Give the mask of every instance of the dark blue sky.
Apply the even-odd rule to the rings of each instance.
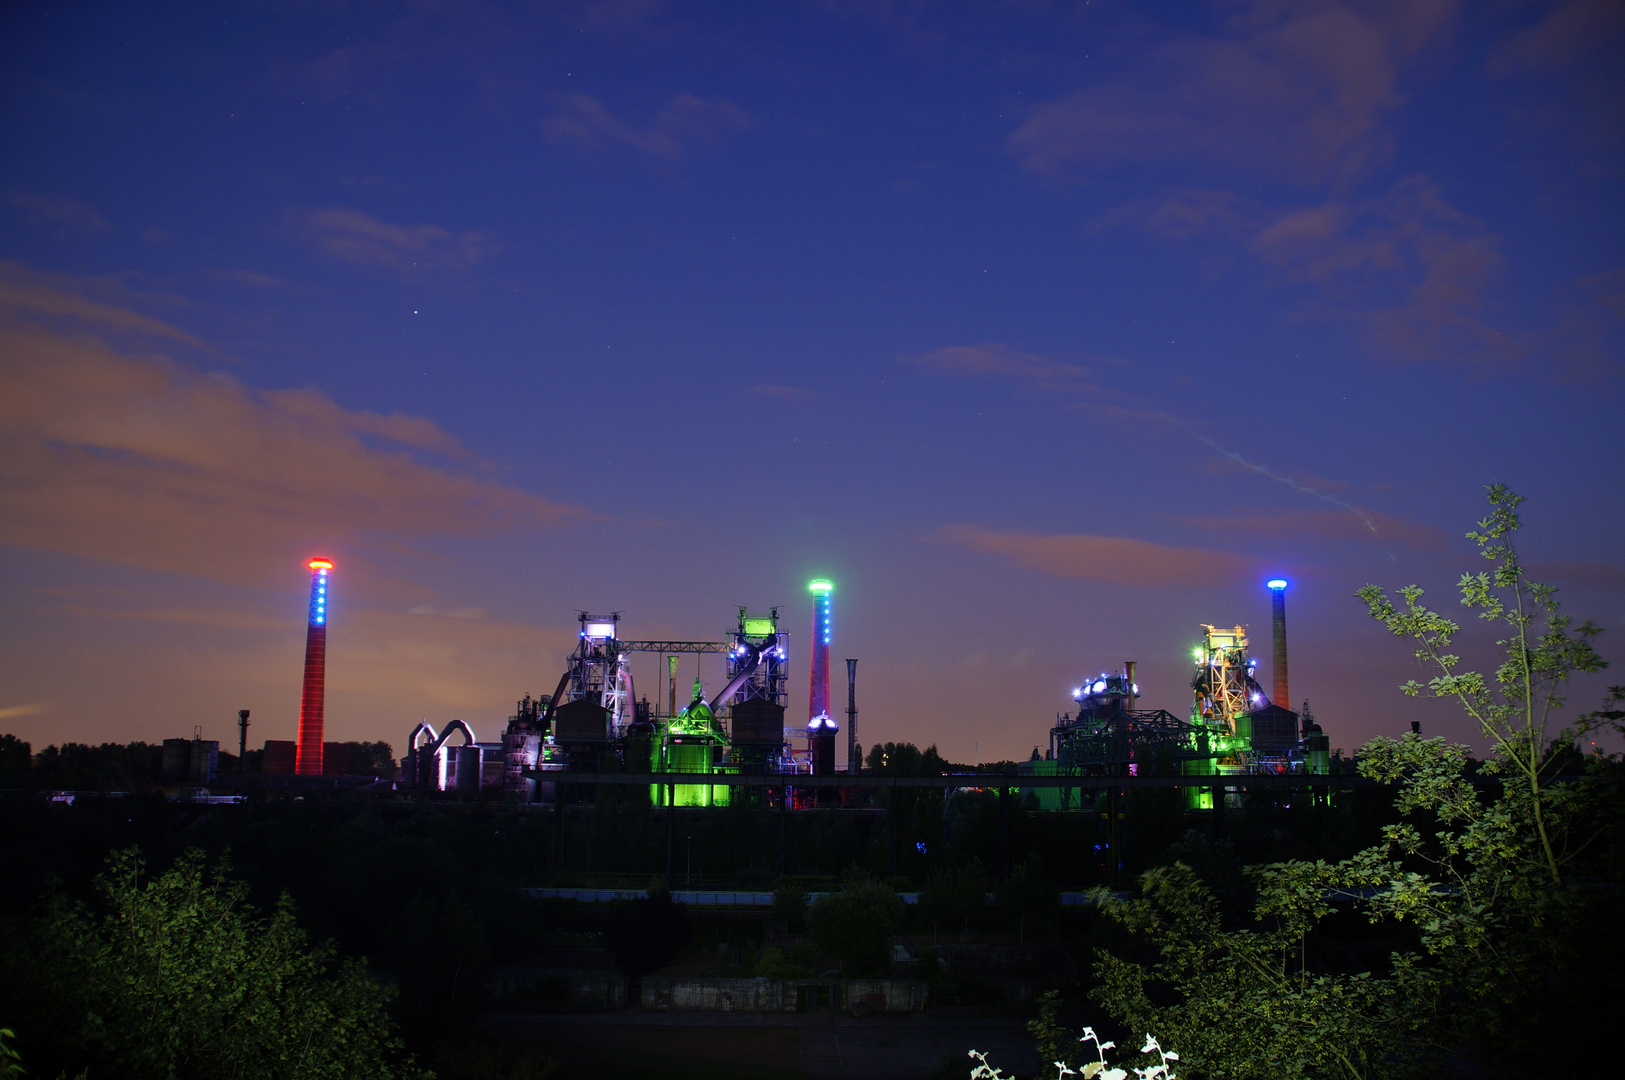
[[[328,721],[335,737],[402,739],[416,718],[466,718],[485,739],[522,693],[550,690],[578,608],[624,610],[632,635],[716,638],[740,605],[780,605],[804,645],[810,576],[836,579],[836,654],[861,657],[862,738],[937,742],[956,759],[1025,755],[1083,675],[1138,659],[1148,706],[1188,710],[1188,649],[1203,622],[1267,626],[1266,576],[1290,576],[1294,707],[1306,697],[1340,746],[1423,719],[1431,732],[1473,737],[1450,706],[1401,700],[1410,652],[1363,616],[1353,589],[1420,581],[1446,606],[1489,481],[1526,493],[1526,556],[1580,615],[1625,632],[1620,395],[1625,279],[1620,12],[1605,3],[1034,3],[10,4],[0,15],[0,336],[5,632],[0,723],[34,740],[223,737],[238,707],[255,709],[257,737],[291,737],[297,711],[304,557],[336,558]],[[1575,690],[1587,708],[1607,676]]]

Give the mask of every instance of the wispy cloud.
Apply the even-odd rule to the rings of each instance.
[[[956,376],[997,378],[1056,395],[1069,408],[1120,421],[1159,428],[1176,428],[1217,452],[1225,461],[1263,476],[1283,486],[1364,517],[1366,513],[1305,479],[1247,459],[1235,450],[1227,448],[1179,416],[1092,381],[1088,369],[1035,354],[1018,352],[1000,344],[952,347],[902,359],[930,371]]]
[[[295,288],[287,281],[261,272],[248,270],[212,268],[205,272],[209,277],[215,280],[231,282],[258,291],[290,291]]]
[[[571,142],[588,146],[621,145],[672,163],[680,161],[692,146],[713,144],[726,133],[751,127],[752,121],[747,113],[723,98],[707,99],[687,93],[678,95],[641,127],[619,118],[597,99],[584,94],[571,94],[564,98],[558,111],[543,122],[543,132],[550,141]]]
[[[1437,183],[1425,176],[1411,176],[1371,199],[1338,198],[1304,205],[1270,208],[1232,193],[1209,190],[1178,190],[1151,202],[1120,208],[1102,219],[1103,226],[1128,221],[1170,238],[1214,237],[1249,254],[1273,276],[1275,287],[1300,290],[1304,297],[1297,316],[1335,320],[1358,330],[1380,358],[1401,362],[1438,362],[1499,369],[1521,363],[1531,352],[1532,336],[1498,326],[1489,300],[1504,268],[1499,237],[1481,222],[1453,207]]]
[[[1527,569],[1532,578],[1542,582],[1600,591],[1625,592],[1625,566],[1600,562],[1544,561],[1530,564]]]
[[[1336,201],[1288,212],[1269,222],[1251,238],[1250,249],[1289,280],[1316,286],[1329,313],[1361,324],[1382,354],[1395,359],[1450,361],[1492,365],[1514,363],[1525,352],[1521,340],[1485,321],[1486,293],[1503,266],[1497,237],[1481,224],[1450,205],[1427,177],[1410,177],[1379,198],[1359,203]]]
[[[1433,527],[1368,510],[1338,509],[1258,509],[1228,516],[1168,516],[1173,520],[1217,535],[1249,538],[1292,539],[1305,537],[1385,543],[1418,549],[1442,548],[1447,538],[1443,532]]]
[[[77,232],[95,232],[108,230],[109,226],[98,211],[89,205],[67,197],[22,191],[11,191],[4,196],[6,201],[23,212],[26,217],[36,224],[53,226]]]
[[[942,348],[922,355],[903,357],[904,361],[938,373],[968,378],[994,377],[1044,389],[1081,392],[1098,389],[1092,380],[1092,371],[1079,365],[1055,360],[1041,355],[1018,351],[998,342]]]
[[[320,253],[337,260],[361,266],[384,268],[406,276],[437,271],[463,271],[473,268],[496,251],[488,235],[477,231],[456,232],[435,224],[398,225],[382,221],[351,207],[295,212],[291,217],[296,228]]]
[[[1262,561],[1251,557],[1198,548],[1174,547],[1125,537],[1084,534],[1037,534],[1014,532],[995,532],[973,524],[943,526],[937,535],[941,541],[1002,558],[1017,566],[1064,578],[1148,587],[1165,586],[1199,586],[1262,572]]]
[[[19,263],[0,260],[0,324],[19,323],[58,325],[94,325],[104,332],[126,337],[166,340],[206,353],[215,353],[214,348],[196,337],[164,322],[115,303],[85,294],[85,284],[109,292],[108,282],[79,283],[61,274],[39,273]]]
[[[1509,35],[1498,44],[1491,56],[1490,68],[1500,75],[1521,70],[1554,71],[1568,67],[1600,49],[1617,48],[1612,41],[1625,33],[1625,8],[1614,0],[1560,0],[1547,6],[1544,18]]]
[[[1402,68],[1429,45],[1443,38],[1454,21],[1458,0],[1418,0],[1406,4],[1359,5],[1328,2],[1288,4],[1259,0],[1229,8],[1227,16],[1209,34],[1180,36],[1155,49],[1142,69],[1123,80],[1096,84],[1038,106],[1009,139],[1009,151],[1031,169],[1051,176],[1145,160],[1192,159],[1222,163],[1237,170],[1313,183],[1359,171],[1389,155],[1392,142],[1381,122],[1400,97],[1398,85]]]
[[[222,373],[195,370],[168,359],[128,356],[97,332],[134,326],[185,341],[187,336],[148,319],[40,286],[21,289],[29,304],[0,321],[0,441],[0,542],[249,585],[277,579],[281,569],[316,545],[336,552],[409,549],[426,538],[549,529],[588,519],[589,513],[466,471],[470,453],[427,418],[345,409],[315,389],[257,391]],[[71,332],[27,316],[42,312],[77,317]]]

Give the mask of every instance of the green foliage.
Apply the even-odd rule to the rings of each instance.
[[[112,854],[99,884],[103,910],[99,913],[77,903],[59,902],[9,938],[3,968],[12,1009],[30,1020],[29,1032],[50,1033],[39,1040],[65,1064],[89,1066],[96,1075],[173,1080],[188,1078],[384,1078],[429,1076],[405,1055],[385,1008],[389,994],[368,977],[361,962],[339,959],[330,945],[312,945],[296,923],[292,903],[284,896],[269,919],[260,916],[246,903],[246,886],[226,878],[223,865],[207,870],[202,853],[191,850],[164,874],[147,879],[140,853],[134,848]]]
[[[918,899],[918,917],[930,926],[951,932],[969,930],[971,920],[985,909],[992,885],[979,860],[972,860],[968,865],[940,869],[929,878]]]
[[[1617,734],[1625,735],[1625,686],[1610,686],[1601,708],[1581,715],[1575,731],[1576,740],[1600,730],[1611,730]]]
[[[348,772],[357,775],[375,775],[383,777],[395,777],[399,768],[390,743],[382,741],[372,742],[361,741],[344,743]]]
[[[30,744],[8,733],[0,734],[0,789],[29,787],[31,779],[32,754]]]
[[[1399,1076],[1425,1073],[1448,1054],[1470,1059],[1487,1068],[1507,1064],[1509,1047],[1523,1044],[1526,1026],[1563,994],[1586,993],[1569,976],[1588,937],[1586,911],[1599,915],[1609,904],[1596,890],[1557,886],[1550,877],[1528,787],[1512,782],[1488,799],[1467,779],[1467,749],[1410,735],[1400,740],[1376,739],[1360,753],[1361,775],[1398,787],[1395,802],[1404,819],[1383,829],[1383,842],[1340,862],[1289,862],[1249,869],[1256,897],[1251,926],[1226,930],[1212,890],[1183,862],[1143,874],[1135,900],[1098,894],[1104,915],[1132,933],[1143,947],[1137,955],[1099,956],[1096,997],[1131,1027],[1165,1034],[1205,1077]],[[1617,785],[1572,782],[1546,792],[1546,821],[1558,836],[1585,819],[1619,821]],[[1316,956],[1339,909],[1352,910],[1393,946],[1378,964],[1333,967]]]
[[[127,744],[106,743],[98,745],[67,743],[49,746],[33,757],[23,785],[37,789],[99,791],[143,791],[162,782],[162,745],[137,741]]]
[[[812,951],[803,947],[793,948],[789,956],[778,947],[765,947],[752,972],[753,975],[773,979],[794,979],[812,976],[816,957],[808,954]]]
[[[862,870],[850,867],[840,890],[820,897],[808,908],[808,923],[813,940],[824,954],[841,960],[844,974],[850,976],[883,975],[889,968],[889,940],[900,924],[905,912],[904,902],[893,889]]]
[[[773,890],[774,896],[770,917],[785,922],[788,933],[799,934],[805,931],[808,901],[806,891],[799,880],[789,877],[781,877],[774,882]]]
[[[21,1056],[11,1044],[11,1040],[15,1038],[15,1034],[10,1028],[0,1028],[0,1076],[9,1080],[25,1076],[26,1070],[21,1064]]]
[[[1498,753],[1497,765],[1518,774],[1528,788],[1534,823],[1553,882],[1562,881],[1560,845],[1549,831],[1542,780],[1549,771],[1552,715],[1564,704],[1563,686],[1575,673],[1599,671],[1607,666],[1591,644],[1602,629],[1587,621],[1574,628],[1570,617],[1561,614],[1555,587],[1528,580],[1512,539],[1521,522],[1515,510],[1523,500],[1502,484],[1488,487],[1492,513],[1467,535],[1494,568],[1460,576],[1461,605],[1475,611],[1480,620],[1505,625],[1508,635],[1496,642],[1504,658],[1491,677],[1465,667],[1462,658],[1450,651],[1461,626],[1420,603],[1425,591],[1414,584],[1400,590],[1402,606],[1395,604],[1379,586],[1368,584],[1358,592],[1372,614],[1396,635],[1411,638],[1417,645],[1415,656],[1436,673],[1425,686],[1412,679],[1400,689],[1415,697],[1425,689],[1435,697],[1454,699],[1472,716]],[[1573,741],[1574,732],[1563,732],[1559,740]]]
[[[866,770],[901,776],[937,776],[949,770],[952,766],[941,757],[934,744],[922,751],[912,743],[899,743],[889,742],[872,746],[869,750],[865,766]]]
[[[1169,846],[1156,861],[1162,865],[1181,863],[1192,870],[1219,902],[1221,918],[1226,925],[1235,925],[1245,920],[1251,909],[1252,891],[1241,861],[1235,852],[1233,842],[1228,838],[1214,839],[1193,829],[1186,832],[1182,838]]]
[[[1058,1016],[1062,1001],[1059,991],[1048,990],[1039,999],[1039,1016],[1027,1023],[1027,1029],[1034,1037],[1039,1058],[1042,1062],[1057,1066],[1057,1075],[1065,1075],[1060,1070],[1073,1068],[1077,1059],[1077,1040],[1070,1031],[1059,1023]]]
[[[1007,922],[1015,927],[1021,940],[1025,941],[1028,934],[1047,930],[1058,921],[1060,909],[1060,888],[1045,872],[1041,856],[1035,851],[1016,866],[1007,880],[996,888],[996,901]]]

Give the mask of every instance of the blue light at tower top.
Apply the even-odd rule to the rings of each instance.
[[[326,589],[327,575],[333,564],[327,559],[313,559],[307,564],[313,572],[309,619],[310,625],[320,626],[325,624]]]
[[[1287,588],[1289,583],[1284,579],[1273,579],[1267,582],[1267,587],[1272,590],[1283,590]]]

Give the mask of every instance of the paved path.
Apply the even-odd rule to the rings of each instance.
[[[878,1014],[856,1019],[845,1014],[622,1010],[589,1014],[491,1014],[486,1018],[491,1029],[502,1036],[575,1042],[626,1040],[637,1029],[681,1028],[688,1032],[715,1031],[720,1037],[726,1029],[753,1028],[790,1029],[799,1032],[799,1067],[810,1080],[909,1080],[927,1076],[946,1059],[963,1060],[967,1077],[971,1066],[965,1051],[972,1048],[984,1051],[1007,1074],[1032,1075],[1040,1066],[1023,1019],[1013,1018]]]

